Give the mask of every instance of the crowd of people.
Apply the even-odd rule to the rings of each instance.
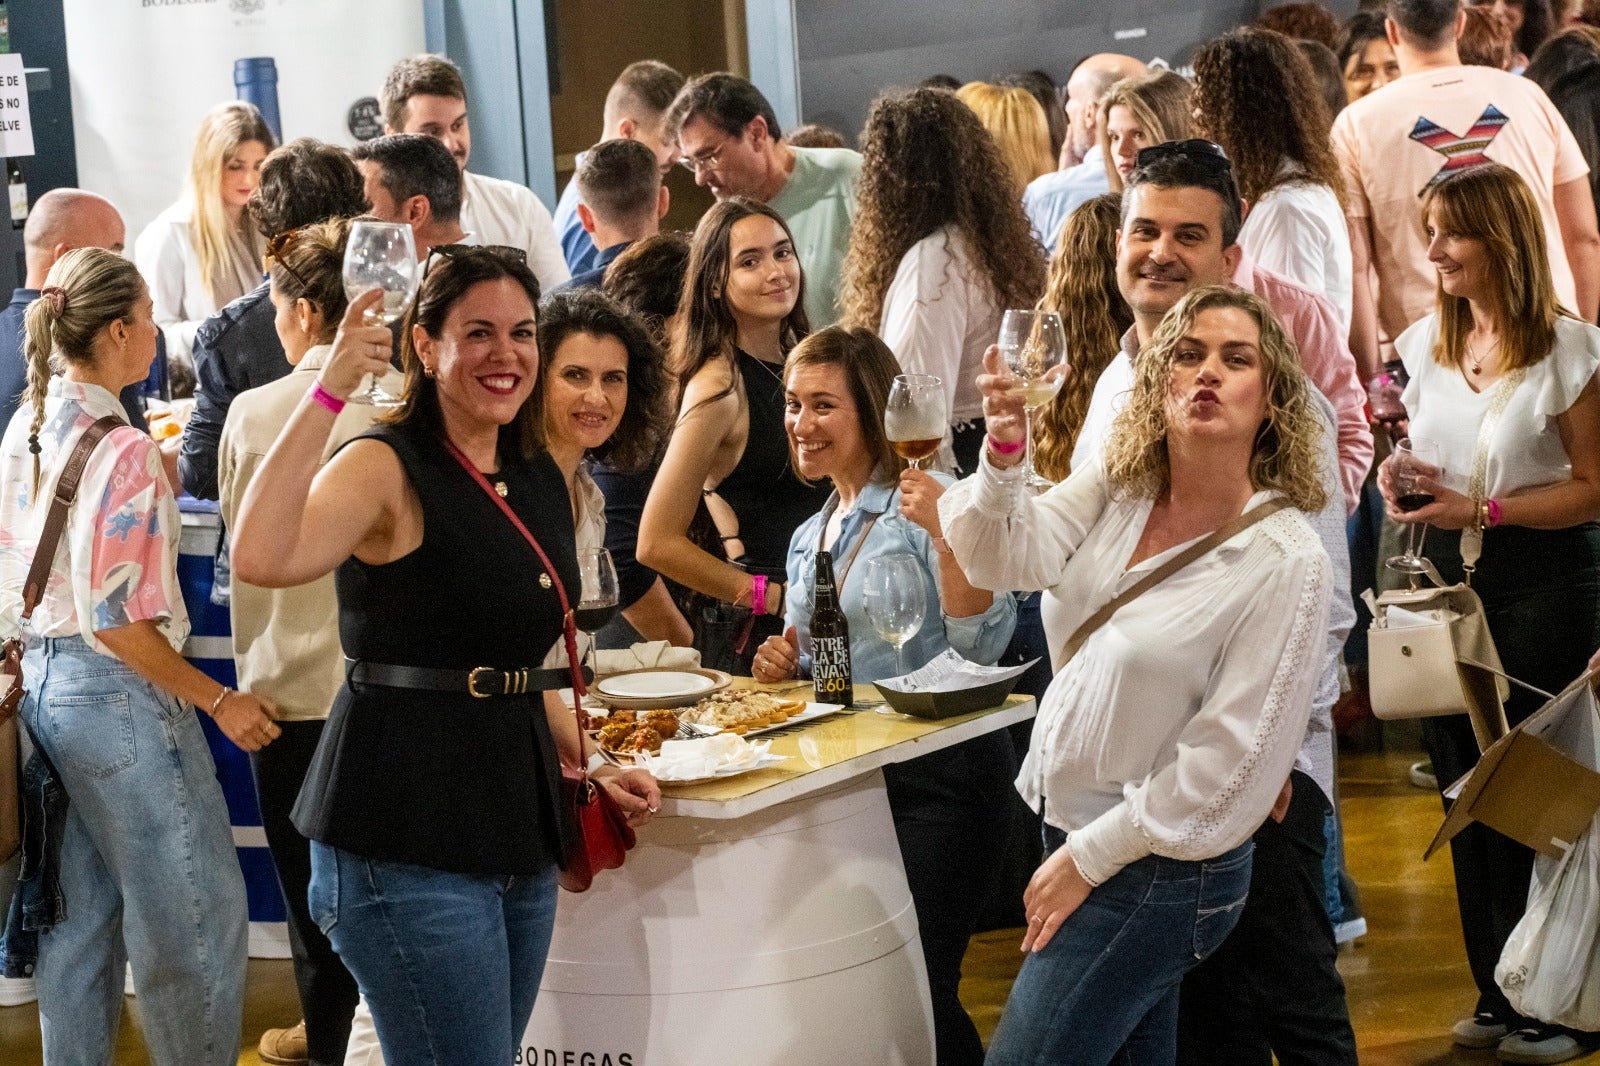
[[[623,69],[553,214],[525,186],[471,172],[470,102],[455,64],[436,54],[400,59],[380,92],[385,134],[348,149],[301,137],[279,145],[251,104],[219,104],[201,122],[183,196],[132,244],[114,204],[82,189],[45,193],[26,223],[26,281],[0,316],[0,620],[20,628],[26,575],[65,467],[82,466],[81,484],[27,628],[28,809],[53,831],[31,836],[0,951],[5,975],[35,980],[46,1063],[111,1062],[129,967],[155,1063],[229,1065],[238,1057],[246,952],[244,887],[199,714],[247,752],[283,895],[303,1019],[261,1037],[265,1062],[335,1064],[371,1033],[391,1063],[511,1063],[538,991],[573,829],[561,800],[563,766],[582,766],[636,827],[662,802],[651,775],[604,763],[558,691],[573,684],[580,553],[611,552],[621,608],[600,646],[662,640],[763,684],[810,676],[818,556],[831,555],[857,682],[874,683],[951,651],[979,664],[1039,662],[1019,683],[1039,701],[1032,729],[993,732],[885,770],[887,796],[917,918],[939,1064],[1357,1062],[1336,946],[1360,920],[1339,862],[1334,705],[1366,684],[1360,593],[1385,581],[1378,544],[1417,524],[1442,580],[1473,580],[1508,674],[1552,692],[1567,685],[1600,643],[1599,8],[1534,0],[1392,0],[1341,22],[1316,3],[1288,3],[1197,48],[1184,74],[1113,53],[1079,60],[1060,86],[1038,70],[884,90],[858,133],[784,126],[755,84],[729,72],[687,77],[653,59]],[[1600,1036],[1518,1015],[1493,975],[1529,891],[1533,851],[1476,824],[1451,841],[1464,945],[1479,997],[1448,1030],[1456,1043],[1520,1063],[1563,1062],[1600,1046]],[[177,577],[179,494],[219,501],[233,576],[230,609],[239,690],[214,682],[181,657],[190,627]],[[1025,960],[987,1052],[957,994],[964,951],[997,893],[1026,925]],[[1058,313],[1071,364],[1063,388],[1030,418],[1041,491],[1024,477],[1025,400],[995,341],[1008,309]],[[409,227],[422,281],[403,319],[384,326],[340,278],[356,220]],[[883,419],[898,375],[929,375],[942,402],[942,435],[927,471],[896,454]],[[1368,421],[1366,381],[1402,378],[1407,434],[1436,446],[1421,508],[1398,495],[1393,440]],[[865,619],[867,574],[901,559],[931,608],[901,646]],[[1423,723],[1434,780],[1446,787],[1475,764],[1479,744],[1465,716]],[[675,164],[717,200],[689,233],[664,231]],[[182,434],[158,444],[145,430],[150,390],[194,394]],[[83,459],[77,441],[106,418],[123,420]],[[1504,705],[1513,726],[1540,705],[1520,689]],[[1021,842],[1029,870],[1008,884],[1006,854]],[[374,379],[399,405],[364,400]]]

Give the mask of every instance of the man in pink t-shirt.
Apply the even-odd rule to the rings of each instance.
[[[1456,42],[1466,20],[1457,0],[1391,0],[1386,28],[1403,76],[1345,108],[1334,123],[1331,139],[1345,172],[1355,288],[1350,342],[1362,367],[1376,366],[1379,328],[1390,339],[1435,308],[1436,273],[1429,262],[1420,208],[1420,195],[1442,176],[1489,161],[1507,165],[1527,181],[1540,208],[1551,253],[1553,280],[1563,304],[1591,323],[1600,309],[1600,240],[1586,163],[1569,128],[1541,89],[1527,79],[1488,67],[1461,65]],[[1369,265],[1377,277],[1376,308],[1371,290],[1358,280],[1369,276]]]

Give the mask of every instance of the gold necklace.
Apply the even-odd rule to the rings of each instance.
[[[1470,366],[1471,373],[1475,376],[1480,375],[1482,370],[1482,360],[1477,356],[1472,339],[1469,335],[1466,339],[1467,355]]]

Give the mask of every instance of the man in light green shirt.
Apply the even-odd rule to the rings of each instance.
[[[680,162],[694,173],[697,184],[709,189],[719,201],[738,195],[765,202],[783,216],[792,231],[805,275],[805,308],[813,331],[837,321],[836,299],[855,208],[855,187],[861,168],[861,156],[853,150],[792,147],[784,141],[773,109],[752,83],[726,72],[697,76],[685,85],[667,114],[666,128],[674,132],[682,157]]]

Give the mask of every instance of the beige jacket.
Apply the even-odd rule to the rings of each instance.
[[[240,689],[275,700],[283,721],[325,719],[344,680],[344,659],[338,636],[338,616],[334,580],[331,574],[308,584],[288,589],[265,589],[233,579],[231,613],[236,667]],[[319,346],[309,350],[294,371],[282,379],[237,395],[231,404],[219,446],[218,465],[219,498],[225,523],[232,529],[248,485],[277,436],[313,382],[331,347]],[[323,455],[323,464],[343,444],[368,429],[381,408],[351,402],[338,417]],[[393,395],[401,394],[403,376],[392,370],[381,384]]]

